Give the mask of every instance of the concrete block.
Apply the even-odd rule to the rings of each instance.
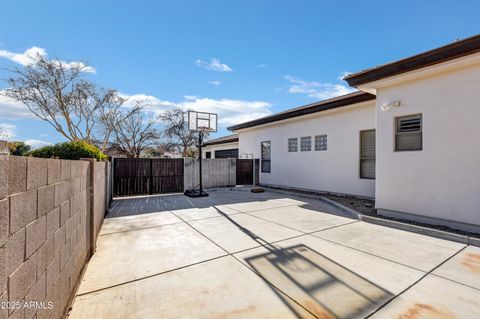
[[[53,235],[57,230],[60,226],[60,209],[62,208],[57,207],[48,213],[47,214],[47,236],[53,236]]]
[[[60,305],[58,302],[58,289],[56,283],[47,290],[47,294],[44,300],[45,304],[46,303],[52,302],[54,306],[53,307],[52,309],[48,309],[42,310],[37,313],[37,319],[44,319],[53,318],[54,313],[56,308],[60,307]]]
[[[47,179],[48,166],[47,159],[42,158],[28,157],[27,160],[27,190],[41,187],[47,185],[48,180]]]
[[[72,179],[72,197],[74,194],[78,194],[81,190],[81,182],[79,177],[76,177]]]
[[[15,310],[13,313],[12,312],[8,318],[11,319],[24,319],[25,317],[25,309],[23,308]]]
[[[31,258],[26,261],[14,272],[9,276],[9,301],[21,301],[26,295],[29,290],[33,287],[36,282],[36,253]]]
[[[37,191],[36,189],[10,196],[10,228],[9,232],[11,234],[24,227],[35,219],[37,215]]]
[[[55,185],[55,206],[60,206],[64,201],[68,199],[68,195],[69,189],[68,190],[69,184],[67,181],[64,181],[56,184]]]
[[[70,213],[71,201],[66,201],[62,203],[60,207],[60,226],[64,225],[70,216]]]
[[[54,159],[49,159],[47,160],[47,164],[48,170],[47,168],[48,174],[48,185],[53,184],[59,182],[61,179],[61,164],[60,160]]]
[[[28,259],[46,240],[47,228],[46,221],[46,217],[45,215],[26,226],[26,258]]]
[[[47,267],[46,274],[46,287],[48,291],[50,288],[58,278],[60,269],[60,260],[59,253],[57,253],[53,259]]]
[[[14,194],[24,192],[26,191],[27,179],[26,180],[27,168],[27,158],[19,156],[9,156],[7,173],[8,177],[8,194]]]
[[[38,216],[42,216],[53,209],[55,206],[55,190],[54,185],[51,185],[47,186],[38,188]]]
[[[47,267],[53,259],[55,256],[56,251],[55,250],[55,241],[53,237],[51,237],[39,248],[37,254],[36,252],[37,258],[37,278],[39,278],[45,272]]]
[[[0,308],[0,319],[7,319],[8,317],[8,311],[5,307],[4,309]],[[0,295],[0,303],[4,303],[8,301],[8,293],[9,292],[5,291]]]
[[[0,292],[2,292],[6,290],[7,286],[7,277],[6,264],[7,260],[6,255],[6,247],[4,246],[0,248]]]
[[[77,226],[75,216],[79,215],[78,214],[76,215],[71,217],[67,220],[66,225],[66,235],[67,241],[70,237],[71,238],[75,231]]]
[[[69,160],[61,160],[61,178],[62,180],[66,180],[71,178],[71,161]]]
[[[55,250],[58,251],[63,247],[66,241],[66,231],[65,233],[66,227],[67,226],[63,225],[55,232],[54,236],[55,246]]]
[[[46,274],[43,275],[43,276],[39,278],[33,287],[28,293],[25,298],[25,302],[38,302],[43,301],[46,295]],[[38,310],[34,307],[30,308],[26,308],[25,311],[25,319],[28,319],[33,318],[37,311]]]
[[[9,199],[7,198],[3,198],[5,199],[0,200],[0,247],[3,246],[6,241],[8,235],[9,219]]]
[[[66,243],[60,251],[60,270],[63,271],[67,262],[70,257],[71,253],[71,242],[68,238],[66,242]]]
[[[8,170],[8,166],[9,156],[1,155],[0,156],[0,199],[4,198],[9,195],[8,194],[8,173],[7,175]]]
[[[7,265],[6,268],[7,275],[11,274],[24,262],[25,258],[25,228],[23,228],[8,237],[6,244]]]
[[[62,271],[60,275],[58,283],[59,283],[59,305],[61,305],[60,309],[56,309],[57,314],[56,315],[58,319],[61,314],[68,301],[69,295],[70,297],[69,288],[69,284],[67,275],[66,271]]]

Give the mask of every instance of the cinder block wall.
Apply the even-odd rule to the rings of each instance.
[[[236,182],[236,159],[202,159],[202,180],[204,188],[223,187],[235,186]],[[184,189],[191,189],[199,184],[199,163],[198,159],[188,158],[184,158]]]
[[[0,318],[62,318],[79,279],[82,269],[90,255],[91,249],[87,242],[87,237],[91,236],[92,228],[87,222],[87,218],[90,213],[89,204],[90,186],[95,187],[100,181],[103,171],[103,186],[96,186],[103,189],[103,193],[91,192],[97,194],[93,199],[94,203],[102,198],[105,204],[105,170],[105,163],[99,163],[92,186],[88,177],[92,165],[87,161],[76,161],[10,156],[0,156],[0,286],[1,302],[8,302],[9,309],[0,309]],[[99,202],[99,210],[105,210],[105,205]],[[94,234],[100,226],[96,226],[93,230]],[[29,302],[36,302],[35,306]]]

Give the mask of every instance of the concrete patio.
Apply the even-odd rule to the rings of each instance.
[[[320,200],[273,192],[254,194],[245,189],[210,191],[210,197],[193,199],[180,195],[157,196],[115,200],[100,233],[97,250],[88,265],[75,299],[69,318],[273,318],[480,318],[480,248],[357,221]]]

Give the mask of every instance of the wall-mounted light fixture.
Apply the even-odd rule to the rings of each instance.
[[[391,108],[395,107],[399,107],[401,104],[401,102],[397,100],[397,101],[392,102],[385,105],[381,106],[381,110],[384,111],[390,110]]]

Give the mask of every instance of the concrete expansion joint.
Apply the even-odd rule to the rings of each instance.
[[[394,300],[399,297],[417,284],[429,275],[431,275],[436,276],[432,273],[439,268],[461,252],[469,246],[464,246],[456,252],[446,259],[441,262],[436,266],[431,269],[418,279],[398,294],[394,296],[389,300],[383,304],[373,312],[364,319],[366,319],[370,318],[388,305]],[[443,278],[450,281],[454,282],[456,281],[449,280],[451,279]]]

